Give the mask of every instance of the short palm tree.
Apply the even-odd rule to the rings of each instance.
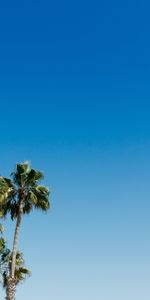
[[[11,264],[10,267],[10,272],[9,276],[6,281],[7,289],[6,288],[7,294],[7,300],[15,300],[15,291],[16,287],[15,276],[16,264],[17,250],[17,246],[19,234],[19,231],[23,214],[29,214],[33,208],[39,209],[43,211],[47,211],[50,207],[49,196],[49,189],[44,186],[39,184],[39,180],[43,179],[43,174],[35,169],[31,169],[29,162],[24,162],[26,163],[21,163],[16,164],[16,170],[11,174],[12,180],[1,176],[0,179],[0,217],[6,217],[9,213],[12,220],[16,220],[16,224],[13,243]]]

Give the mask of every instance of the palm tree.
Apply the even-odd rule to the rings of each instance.
[[[0,225],[0,231],[1,235],[0,240],[0,268],[1,282],[3,286],[3,287],[6,291],[6,294],[8,294],[11,292],[6,290],[10,287],[7,284],[7,278],[8,278],[10,274],[10,270],[12,258],[12,254],[10,250],[10,249],[7,248],[7,244],[6,241],[2,235],[3,231],[3,228],[1,224]],[[31,274],[29,270],[24,266],[24,263],[23,254],[18,251],[17,252],[16,257],[15,276],[15,284],[17,285],[21,282],[25,280],[26,276]],[[6,299],[7,300],[7,296]]]
[[[50,207],[49,196],[49,189],[43,185],[39,185],[39,181],[43,178],[43,174],[37,170],[31,169],[29,162],[21,163],[22,164],[17,163],[15,171],[11,174],[12,180],[1,176],[0,179],[0,217],[6,217],[9,213],[12,220],[16,220],[16,224],[13,242],[12,252],[12,256],[10,268],[10,274],[7,278],[7,290],[6,288],[7,294],[7,300],[15,300],[15,289],[16,291],[15,273],[16,265],[17,247],[20,227],[22,219],[23,214],[29,214],[33,208],[39,209],[43,211],[47,211]]]

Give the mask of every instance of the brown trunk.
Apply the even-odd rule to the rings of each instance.
[[[16,256],[17,250],[17,246],[19,235],[19,231],[21,222],[22,214],[23,199],[22,198],[19,204],[18,213],[16,225],[14,237],[13,246],[12,254],[11,269],[11,274],[10,274],[13,279],[15,274]]]
[[[16,283],[14,278],[8,277],[10,278],[7,278],[6,294],[6,298],[4,299],[9,300],[15,300],[16,288]]]
[[[17,246],[19,235],[19,231],[22,217],[23,207],[23,203],[25,199],[25,195],[22,191],[22,194],[20,198],[18,212],[17,220],[16,225],[14,237],[12,253],[12,259],[10,269],[10,274],[8,278],[7,277],[6,290],[6,300],[15,300],[16,286],[15,274],[16,262]]]

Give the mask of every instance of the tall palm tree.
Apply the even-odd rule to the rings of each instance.
[[[21,163],[16,164],[15,171],[11,174],[12,180],[1,176],[0,179],[0,217],[6,217],[9,213],[12,220],[16,220],[16,224],[13,242],[12,253],[12,257],[10,269],[10,274],[7,280],[7,300],[15,300],[15,291],[16,287],[15,276],[16,261],[19,232],[23,214],[29,214],[33,208],[39,209],[43,211],[47,211],[50,207],[49,196],[49,189],[44,186],[39,184],[39,180],[43,179],[43,174],[35,169],[31,169],[29,162],[25,162],[20,164]]]

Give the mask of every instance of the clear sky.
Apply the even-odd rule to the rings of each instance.
[[[45,182],[51,188],[51,211],[44,216],[38,212],[24,218],[20,236],[19,247],[24,253],[27,265],[32,270],[32,276],[22,286],[18,287],[17,299],[48,300],[150,300],[150,134],[150,42],[149,38],[150,24],[148,1],[55,1],[30,1],[6,1],[0,4],[0,122],[1,129],[0,148],[0,173],[8,177],[16,162],[31,161],[32,166],[44,172]],[[5,225],[10,245],[14,228],[12,222],[6,221]]]

